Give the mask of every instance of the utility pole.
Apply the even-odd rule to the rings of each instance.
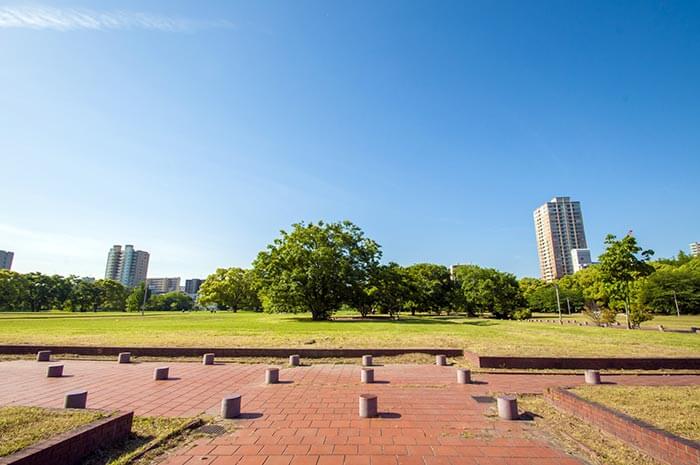
[[[556,295],[557,304],[559,319],[559,325],[563,324],[561,306],[559,291],[558,286],[557,284],[554,284]]]
[[[144,316],[144,312],[147,299],[148,291],[147,279],[144,279],[143,283],[144,285],[144,297],[142,303],[141,311],[141,315]]]
[[[677,316],[680,317],[680,312],[678,303],[675,289],[673,292],[674,300],[675,305],[677,313]]]

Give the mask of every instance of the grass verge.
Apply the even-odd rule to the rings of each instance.
[[[571,391],[586,399],[603,405],[616,410],[682,437],[696,441],[700,440],[700,386],[629,387],[621,386],[583,386]]]
[[[530,414],[534,419],[535,426],[544,432],[561,449],[572,455],[582,457],[596,465],[663,465],[650,457],[632,448],[613,436],[601,431],[597,428],[586,423],[573,416],[561,412],[550,405],[540,396],[520,396],[519,401],[520,409]]]
[[[204,344],[213,347],[281,347],[336,348],[447,347],[465,349],[482,354],[497,355],[550,356],[700,356],[700,336],[696,334],[667,333],[648,331],[613,330],[605,328],[507,321],[459,316],[406,316],[396,321],[374,318],[315,322],[307,315],[272,314],[248,312],[190,312],[154,312],[143,315],[124,313],[102,313],[65,316],[51,313],[37,315],[0,313],[0,344],[123,346],[136,347],[157,344],[168,347],[195,347]]]
[[[25,448],[38,442],[106,417],[104,413],[91,411],[57,410],[34,407],[0,407],[0,456],[6,456]]]
[[[100,449],[85,460],[84,465],[120,465],[148,463],[165,451],[180,444],[185,438],[188,430],[202,423],[202,419],[153,417],[134,417],[131,434],[126,442],[107,449]]]

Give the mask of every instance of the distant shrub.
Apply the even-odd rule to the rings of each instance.
[[[532,316],[532,311],[528,308],[520,308],[513,313],[512,317],[516,320],[521,320],[530,319]]]

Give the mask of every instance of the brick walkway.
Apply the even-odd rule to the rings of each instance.
[[[225,365],[205,366],[194,363],[144,363],[121,365],[112,362],[64,361],[66,377],[54,379],[44,377],[48,364],[24,360],[0,363],[0,405],[14,404],[61,407],[64,393],[79,388],[89,390],[88,406],[92,408],[132,409],[139,415],[193,416],[203,412],[216,413],[222,396],[234,393],[242,393],[244,418],[235,421],[242,428],[235,433],[204,441],[167,459],[167,464],[306,465],[524,465],[571,465],[583,463],[556,449],[528,422],[504,422],[484,415],[493,404],[480,403],[472,397],[502,392],[537,393],[550,386],[570,386],[582,383],[582,376],[536,375],[474,375],[477,385],[456,385],[454,369],[449,367],[398,365],[375,368],[376,385],[359,384],[360,366],[322,365],[281,370],[282,385],[263,385],[264,365]],[[606,381],[622,384],[651,385],[679,385],[700,384],[700,376],[626,376],[605,376]],[[358,418],[358,395],[367,392],[378,394],[380,418],[364,420]],[[154,367],[169,365],[173,380],[156,382],[151,378]]]

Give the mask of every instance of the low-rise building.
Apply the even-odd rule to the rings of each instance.
[[[169,278],[149,278],[146,280],[149,291],[153,294],[163,294],[171,292],[176,292],[180,290],[180,277],[175,277]]]
[[[576,249],[571,249],[571,255],[572,269],[574,273],[588,267],[593,264],[591,257],[590,249],[584,248],[580,248]]]

